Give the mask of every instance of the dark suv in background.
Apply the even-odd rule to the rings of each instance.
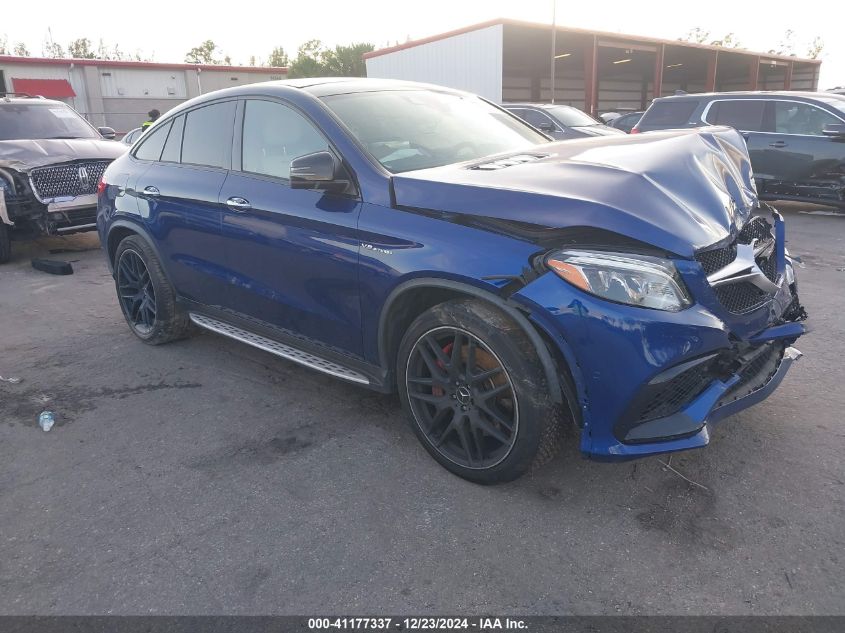
[[[791,92],[737,92],[681,95],[656,99],[631,132],[697,127],[708,125],[726,125],[737,129],[745,137],[760,198],[770,200],[792,200],[822,204],[845,208],[845,96],[831,93]]]
[[[115,131],[107,127],[95,128],[72,108],[62,102],[24,94],[0,93],[0,264],[8,262],[11,252],[11,239],[33,238],[42,235],[66,234],[96,230],[97,185],[108,164],[126,150],[126,146],[114,141]]]

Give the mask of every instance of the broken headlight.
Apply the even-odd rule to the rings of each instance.
[[[555,273],[566,281],[587,292],[607,300],[642,307],[671,311],[679,311],[690,305],[692,301],[681,280],[673,263],[666,259],[649,256],[598,251],[562,250],[547,255],[546,263]]]

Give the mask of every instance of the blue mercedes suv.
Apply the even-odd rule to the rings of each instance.
[[[166,113],[129,152],[110,164],[99,187],[98,226],[126,323],[141,340],[154,346],[189,335],[197,326],[344,380],[387,393],[396,391],[421,443],[440,464],[462,477],[484,484],[512,480],[553,455],[570,424],[578,430],[584,455],[617,460],[706,446],[714,423],[767,397],[800,354],[791,344],[806,331],[793,266],[785,247],[784,220],[772,207],[758,202],[745,143],[736,131],[723,127],[555,142],[506,111],[474,95],[428,85],[368,79],[321,78],[240,86],[204,95]]]

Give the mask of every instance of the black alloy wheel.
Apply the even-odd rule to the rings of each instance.
[[[418,338],[410,353],[406,370],[407,394],[414,417],[425,438],[439,454],[460,467],[471,469],[488,469],[502,462],[512,450],[518,432],[519,412],[516,393],[511,379],[501,361],[479,337],[458,327],[439,327],[428,331]]]
[[[119,298],[123,312],[130,326],[142,337],[150,334],[155,326],[156,316],[156,295],[151,276],[147,267],[139,253],[132,249],[126,249],[121,253],[117,266],[116,276]]]
[[[145,239],[138,235],[128,235],[120,242],[115,251],[113,263],[115,286],[121,310],[133,333],[146,344],[159,345],[188,336],[193,330],[188,313],[179,305],[176,293],[155,251]]]

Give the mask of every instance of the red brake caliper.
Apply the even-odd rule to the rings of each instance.
[[[443,396],[445,393],[442,387],[432,385],[432,395],[437,396]],[[443,347],[443,352],[448,356],[450,355],[453,347],[453,342],[449,342],[446,346]],[[445,365],[439,360],[437,360],[437,364],[440,369],[445,371],[446,369]]]

